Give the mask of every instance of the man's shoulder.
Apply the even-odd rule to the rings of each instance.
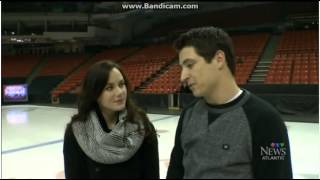
[[[260,97],[256,95],[251,93],[249,98],[247,102],[243,106],[245,110],[250,111],[254,111],[256,113],[277,113],[277,111],[273,105],[272,105],[268,102]]]
[[[192,101],[192,102],[187,105],[182,109],[182,113],[186,113],[184,112],[191,110],[201,101],[203,100],[199,98],[196,99]]]
[[[275,107],[265,100],[258,96],[253,94],[252,93],[246,104],[244,104],[243,108],[249,121],[252,125],[259,126],[270,126],[278,124],[283,124],[283,121],[280,114]]]

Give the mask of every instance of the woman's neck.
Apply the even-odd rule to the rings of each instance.
[[[105,121],[106,122],[109,129],[112,129],[115,125],[117,121],[117,113],[115,111],[111,111],[101,108],[100,109]]]

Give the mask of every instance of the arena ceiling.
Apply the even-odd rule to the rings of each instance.
[[[10,14],[15,14],[19,13],[28,14],[46,14],[81,13],[83,19],[89,19],[91,25],[105,29],[117,33],[121,33],[121,29],[133,29],[135,35],[142,34],[151,27],[157,27],[157,24],[160,24],[164,22],[171,22],[172,19],[193,15],[209,12],[225,10],[236,8],[242,8],[254,5],[263,5],[277,2],[214,2],[190,1],[186,2],[182,1],[165,1],[161,3],[170,4],[197,4],[199,8],[196,10],[160,10],[146,9],[142,10],[135,9],[127,10],[123,9],[124,4],[140,3],[131,1],[127,2],[124,1],[120,2],[91,2],[87,1],[74,2],[70,1],[44,2],[19,2],[15,1],[11,2],[7,1],[2,3],[2,22],[3,26],[16,26],[10,18]],[[44,21],[21,21],[22,25],[27,26],[39,26]],[[98,41],[105,42],[104,38],[98,37],[96,38],[91,41],[97,42]],[[145,28],[137,28],[137,26],[134,22],[141,23],[142,21]],[[289,2],[283,3],[282,4],[278,2],[283,7],[287,6]],[[76,20],[80,22],[80,15],[74,15],[77,16]],[[297,3],[296,6],[304,5],[301,3]],[[63,23],[60,20],[56,23]],[[141,5],[146,2],[140,2]],[[54,23],[51,19],[50,23]],[[21,18],[24,18],[22,14]]]

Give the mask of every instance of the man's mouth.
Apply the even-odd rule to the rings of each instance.
[[[193,82],[192,84],[188,84],[188,87],[191,88],[195,85]]]

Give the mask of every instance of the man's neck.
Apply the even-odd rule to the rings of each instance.
[[[238,86],[234,80],[230,80],[232,81],[220,81],[212,91],[212,92],[208,97],[204,97],[207,103],[214,105],[224,104],[226,103],[236,95],[238,94],[241,89]]]

